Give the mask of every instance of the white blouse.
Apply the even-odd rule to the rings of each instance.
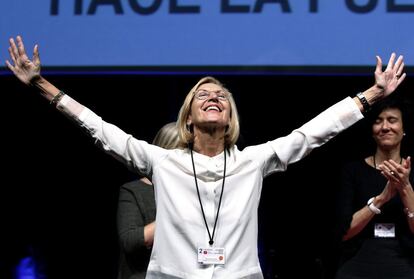
[[[264,177],[278,171],[284,171],[288,165],[301,159],[313,149],[321,145],[363,117],[355,102],[349,97],[332,106],[304,125],[286,136],[263,144],[248,147],[241,151],[235,146],[226,154],[226,175],[223,195],[214,238],[214,247],[225,248],[225,265],[199,264],[197,260],[198,247],[208,247],[209,238],[201,211],[196,188],[191,157],[188,149],[167,150],[136,139],[115,126],[104,121],[90,110],[82,106],[66,95],[58,105],[59,109],[77,121],[96,141],[99,146],[137,172],[151,178],[154,184],[157,209],[154,244],[146,278],[189,278],[193,279],[218,278],[228,279],[245,278],[263,278],[259,263],[257,247],[258,221],[257,211]],[[224,152],[212,158],[193,151],[200,195],[209,229],[212,233],[223,182]]]

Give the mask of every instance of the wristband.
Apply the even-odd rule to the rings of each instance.
[[[372,212],[376,214],[380,214],[381,212],[381,210],[375,206],[373,202],[375,198],[376,197],[373,197],[369,199],[367,203],[368,207],[370,210]]]
[[[407,215],[407,217],[411,219],[412,218],[414,218],[414,212],[410,212],[408,208],[405,208],[405,211]]]
[[[364,112],[368,112],[371,108],[371,107],[367,100],[363,94],[363,93],[360,92],[356,94],[356,95],[361,103],[363,107],[364,111]]]
[[[65,94],[61,89],[58,94],[54,96],[50,102],[50,104],[55,105],[58,103],[59,103],[59,102]]]

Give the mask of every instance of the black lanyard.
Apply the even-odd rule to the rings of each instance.
[[[195,182],[196,187],[201,210],[204,221],[209,237],[209,244],[212,245],[214,244],[214,240],[213,242],[216,226],[218,219],[221,203],[224,190],[225,179],[226,173],[226,149],[224,149],[224,166],[223,177],[222,188],[219,201],[217,212],[214,224],[212,236],[210,233],[204,211],[202,203],[198,185],[195,167],[194,161],[193,157],[192,146],[190,146],[190,150],[192,163]]]

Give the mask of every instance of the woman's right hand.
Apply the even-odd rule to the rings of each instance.
[[[394,92],[396,88],[400,85],[405,78],[407,74],[403,72],[404,66],[403,56],[400,55],[396,61],[396,54],[392,53],[386,68],[383,72],[382,67],[382,62],[381,58],[377,55],[377,61],[375,73],[375,79],[377,87],[382,90],[383,98]]]
[[[21,36],[16,36],[16,43],[12,37],[9,40],[10,47],[8,48],[10,56],[12,63],[6,60],[6,64],[9,69],[14,73],[17,78],[27,85],[30,85],[32,81],[40,76],[40,61],[38,49],[38,45],[35,45],[33,53],[33,58],[34,59],[30,60],[26,53],[23,42]]]
[[[379,201],[380,201],[381,205],[381,206],[386,203],[390,200],[396,195],[397,191],[396,187],[394,186],[392,182],[388,181],[386,185],[380,195],[375,198]]]

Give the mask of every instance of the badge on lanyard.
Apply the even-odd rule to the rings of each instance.
[[[394,238],[395,236],[395,225],[392,223],[378,223],[376,224],[375,225],[374,232],[374,236],[380,238]]]
[[[213,247],[207,248],[200,248],[202,247],[198,248],[198,263],[203,264],[217,264],[224,265],[225,263],[225,249],[223,248],[217,248]]]

